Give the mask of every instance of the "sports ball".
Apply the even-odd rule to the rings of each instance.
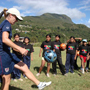
[[[79,51],[77,51],[77,56],[79,56]]]
[[[60,48],[61,50],[65,50],[66,49],[66,45],[67,44],[64,43],[60,44]]]
[[[52,50],[47,50],[49,51],[45,51],[44,56],[44,58],[47,62],[52,63],[57,59],[57,54]]]

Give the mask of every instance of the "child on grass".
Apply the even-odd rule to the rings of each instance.
[[[21,71],[18,69],[14,68],[14,69],[12,73],[12,79],[16,82],[17,82],[16,78],[21,81],[23,81],[23,79],[21,77]],[[14,39],[15,41],[13,42],[17,45],[21,47],[23,47],[23,42],[21,42],[19,41],[20,35],[17,33],[15,33],[14,35]],[[13,48],[12,50],[15,55],[21,60],[22,60],[22,55],[18,52],[16,52],[18,51]]]
[[[82,42],[83,40],[83,44],[81,46],[80,45],[78,49],[80,52],[80,56],[82,69],[82,72],[84,75],[85,71],[84,73],[85,68],[85,64],[88,59],[88,52],[87,39],[83,39]]]
[[[27,55],[23,57],[23,61],[28,67],[30,70],[30,66],[32,60],[33,62],[33,54],[34,50],[32,45],[28,43],[30,43],[30,38],[29,37],[25,37],[24,40],[24,47],[27,51],[28,49],[28,51]],[[26,78],[27,80],[27,78],[23,73],[24,78]]]
[[[62,63],[62,60],[60,46],[61,42],[60,41],[60,35],[56,35],[55,37],[55,41],[52,42],[52,47],[53,51],[55,51],[57,55],[57,60],[56,61],[52,63],[53,73],[55,76],[57,74],[56,67],[56,62],[58,62],[59,67],[62,73],[63,76],[65,74],[64,67]]]
[[[65,74],[66,76],[69,71],[69,66],[70,68],[71,73],[75,74],[74,73],[74,61],[77,48],[77,43],[76,45],[75,39],[72,35],[70,38],[70,42],[68,44],[67,42],[66,53],[66,63],[65,64],[66,74]]]
[[[46,36],[46,41],[44,41],[41,45],[40,54],[39,52],[39,57],[41,57],[41,53],[43,50],[42,56],[41,67],[40,65],[39,72],[35,75],[38,76],[39,76],[42,70],[45,65],[46,61],[44,59],[44,55],[45,51],[50,50],[51,50],[51,36],[52,35],[48,34]],[[50,77],[49,73],[50,69],[50,63],[47,63],[47,72],[46,76],[49,77]]]
[[[88,72],[89,66],[90,56],[90,40],[89,40],[87,45],[88,47],[88,51],[89,59],[88,57],[89,60],[87,60],[86,71],[87,72]]]

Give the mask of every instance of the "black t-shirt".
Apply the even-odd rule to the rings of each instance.
[[[42,58],[43,56],[44,58],[44,55],[45,51],[53,49],[51,47],[52,42],[51,44],[51,41],[45,41],[41,44],[41,48],[43,48]]]
[[[88,49],[89,54],[90,52],[90,45],[88,44],[87,43]]]
[[[15,41],[14,42],[15,44],[21,47],[24,47],[24,44],[22,42],[18,41],[19,42]],[[14,54],[18,55],[22,55],[20,53],[15,51],[12,49]]]
[[[81,40],[76,40],[77,48],[78,50],[79,47],[80,42],[81,44]]]
[[[77,49],[77,45],[76,42],[69,42],[66,47],[67,53],[71,54],[75,54]]]
[[[52,49],[55,49],[55,51],[57,55],[61,55],[60,44],[62,43],[59,41],[53,41],[52,44]]]
[[[81,47],[80,45],[78,50],[80,50],[80,55],[87,56],[88,50],[88,46],[81,45]]]
[[[17,52],[12,49],[13,53],[19,58],[21,59],[22,57],[21,53]],[[14,42],[15,44],[23,48],[24,46],[24,44],[22,42],[18,41],[19,42],[15,41]]]
[[[29,44],[28,45],[24,44],[24,48],[27,50],[28,50],[27,56],[30,56],[33,51],[34,53],[33,45]]]

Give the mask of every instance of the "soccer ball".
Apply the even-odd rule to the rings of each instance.
[[[61,45],[60,43],[60,48],[62,51],[66,49],[66,45],[67,44],[63,43]]]
[[[78,57],[80,52],[78,51],[77,51],[77,55]]]
[[[49,51],[45,51],[44,56],[44,58],[47,62],[52,63],[57,59],[57,57],[56,53],[52,50],[47,50]]]

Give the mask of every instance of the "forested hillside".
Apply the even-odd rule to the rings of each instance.
[[[66,42],[67,39],[71,36],[79,37],[84,38],[90,39],[90,34],[89,36],[90,31],[90,27],[89,29],[87,26],[81,24],[77,24],[73,23],[71,19],[67,16],[65,15],[54,14],[48,13],[46,13],[40,16],[29,16],[23,17],[24,20],[22,22],[20,21],[16,23],[16,24],[12,26],[13,32],[13,34],[17,32],[18,34],[19,32],[21,36],[26,36],[30,37],[31,41],[34,42],[40,42],[44,40],[45,40],[45,35],[50,33],[52,37],[52,40],[54,40],[54,36],[57,34],[60,34],[61,36],[61,40],[62,42]],[[3,17],[0,21],[0,22],[4,19]]]

